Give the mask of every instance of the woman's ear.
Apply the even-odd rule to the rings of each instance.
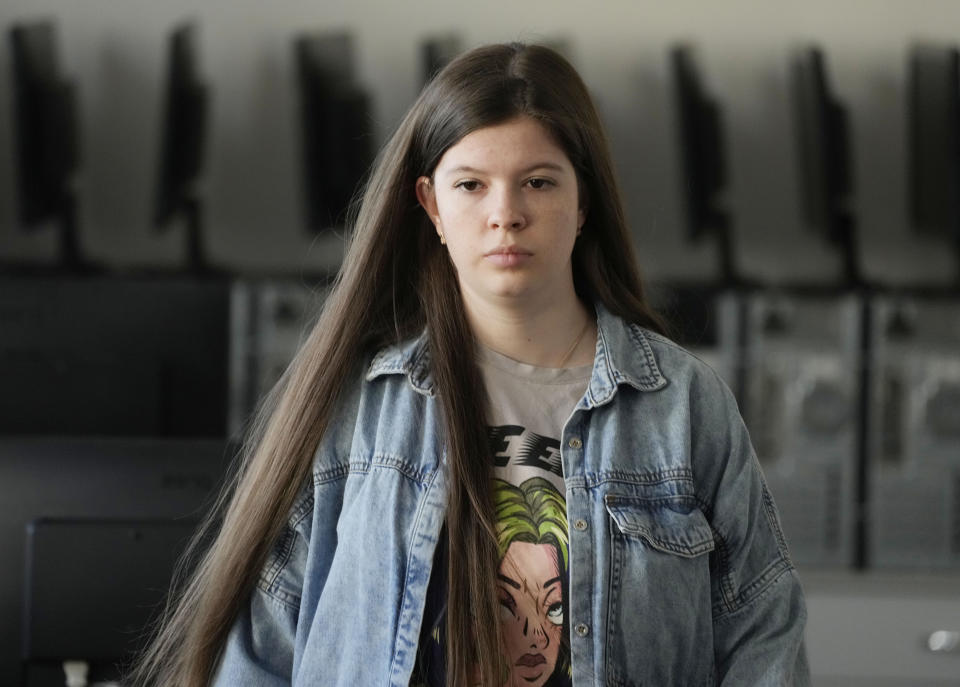
[[[435,226],[439,231],[439,219],[436,200],[435,190],[429,177],[425,176],[421,176],[417,180],[415,187],[416,194],[418,202],[424,209],[428,216]]]
[[[435,190],[429,177],[421,176],[416,183],[416,193],[419,204],[423,207],[434,226],[442,244],[446,243],[438,211]]]

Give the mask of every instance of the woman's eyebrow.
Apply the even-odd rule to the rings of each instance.
[[[523,173],[528,173],[536,170],[543,169],[560,172],[566,171],[565,167],[557,163],[551,162],[541,162],[530,166],[520,172]]]
[[[520,174],[526,174],[536,170],[544,169],[558,172],[562,172],[566,171],[565,167],[555,162],[544,161],[533,164],[519,171]],[[445,171],[445,176],[450,176],[460,174],[474,174],[479,175],[486,174],[484,170],[467,165],[461,165]]]

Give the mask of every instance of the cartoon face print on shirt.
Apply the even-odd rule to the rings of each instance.
[[[515,541],[509,548],[498,570],[498,596],[501,607],[500,619],[503,628],[506,653],[505,657],[511,674],[508,685],[543,685],[556,667],[562,633],[563,617],[562,586],[556,551],[550,544],[533,544]]]
[[[568,556],[568,538],[564,498],[551,483],[541,477],[525,480],[519,487],[499,479],[494,480],[494,488],[500,556],[497,574],[501,624],[504,641],[505,686],[538,686],[570,683],[568,634],[565,630],[565,614]]]

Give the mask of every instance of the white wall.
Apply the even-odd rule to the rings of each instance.
[[[234,0],[5,0],[0,7],[0,25],[53,15],[59,22],[63,63],[80,88],[83,171],[79,181],[84,246],[90,255],[118,265],[174,265],[180,260],[180,232],[156,237],[149,227],[153,180],[157,166],[159,112],[166,33],[179,18],[196,17],[202,24],[203,60],[214,98],[206,177],[208,241],[213,258],[238,268],[253,270],[316,268],[337,262],[340,241],[314,241],[301,225],[296,97],[290,39],[298,31],[317,28],[353,30],[359,55],[358,74],[373,93],[378,142],[386,136],[415,96],[419,84],[418,43],[430,34],[458,31],[467,45],[508,39],[566,39],[572,57],[597,98],[609,128],[641,259],[650,277],[710,275],[715,267],[711,246],[684,246],[681,229],[676,151],[666,53],[670,43],[683,38],[697,43],[707,83],[722,104],[729,137],[732,186],[729,203],[736,216],[743,267],[753,276],[773,280],[831,278],[839,266],[833,253],[800,228],[786,62],[793,47],[814,40],[826,49],[835,91],[849,105],[854,134],[856,199],[869,275],[899,281],[949,279],[956,267],[949,252],[937,241],[922,242],[906,233],[905,80],[907,47],[913,39],[960,40],[960,5],[949,0],[811,0],[805,3],[753,0],[654,2],[650,0],[552,1],[457,3],[446,1]],[[25,235],[17,230],[14,211],[9,49],[5,36],[0,57],[0,257],[44,258],[54,253],[52,232]]]

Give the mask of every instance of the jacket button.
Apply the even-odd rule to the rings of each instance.
[[[568,442],[568,446],[573,449],[580,449],[582,446],[582,441],[577,437],[571,437]]]
[[[589,626],[583,623],[581,623],[576,625],[575,630],[578,636],[582,637],[586,637],[589,633]]]
[[[586,521],[582,519],[577,519],[574,523],[574,528],[580,531],[586,531],[588,526]]]

